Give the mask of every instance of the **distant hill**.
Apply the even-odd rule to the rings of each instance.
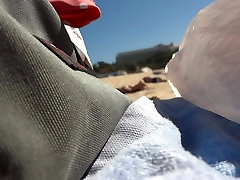
[[[173,54],[178,51],[178,47],[173,45],[172,43],[168,45],[160,44],[151,48],[147,48],[138,50],[131,51],[118,53],[116,57],[116,63],[110,64],[103,62],[99,62],[95,65],[94,66],[96,72],[101,74],[106,73],[114,72],[117,71],[122,70],[132,73],[130,72],[135,72],[139,71],[142,67],[150,67],[151,69],[155,69],[164,68],[165,66],[172,57]]]
[[[171,44],[167,45],[161,44],[158,45],[150,48],[141,49],[132,51],[124,52],[117,54],[116,59],[116,64],[120,66],[128,65],[131,64],[136,65],[140,63],[141,62],[146,61],[152,57],[164,52],[173,51],[176,47]]]

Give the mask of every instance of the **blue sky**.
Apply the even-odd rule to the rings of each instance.
[[[151,47],[160,43],[168,43],[172,42],[177,45],[180,43],[188,25],[199,10],[213,2],[213,0],[146,0],[148,1],[136,0],[121,1],[119,0],[95,0],[95,1],[102,11],[102,15],[100,19],[82,28],[81,29],[89,55],[93,64],[99,61],[103,61],[111,63],[115,61],[116,53],[138,49]]]

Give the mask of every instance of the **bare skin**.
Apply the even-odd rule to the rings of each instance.
[[[135,85],[131,86],[131,85],[126,87],[124,86],[120,88],[117,88],[118,90],[124,94],[129,93],[133,93],[139,91],[144,90],[148,88],[146,84],[142,81],[140,81]]]

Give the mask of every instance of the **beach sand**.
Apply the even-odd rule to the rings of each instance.
[[[148,87],[148,89],[134,93],[126,94],[131,99],[134,101],[143,96],[145,96],[149,98],[154,97],[156,97],[160,99],[170,99],[175,97],[175,96],[171,88],[167,82],[161,82],[159,83],[146,83]],[[123,86],[134,85],[136,84],[146,76],[155,77],[161,77],[161,78],[166,80],[166,75],[163,69],[159,70],[155,70],[154,72],[159,72],[162,74],[158,75],[153,74],[153,72],[141,73],[137,73],[121,76],[113,76],[100,79],[102,80],[108,84],[109,84],[115,88],[119,88]]]

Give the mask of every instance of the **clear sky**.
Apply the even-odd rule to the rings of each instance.
[[[89,55],[93,64],[99,61],[103,61],[111,63],[115,61],[116,53],[138,49],[151,47],[161,43],[168,43],[172,42],[177,45],[179,45],[186,30],[188,25],[199,10],[213,2],[213,0],[145,0],[147,1],[139,0],[129,0],[125,1],[117,0],[95,0],[95,1],[102,11],[102,15],[100,19],[82,28],[81,29]]]

